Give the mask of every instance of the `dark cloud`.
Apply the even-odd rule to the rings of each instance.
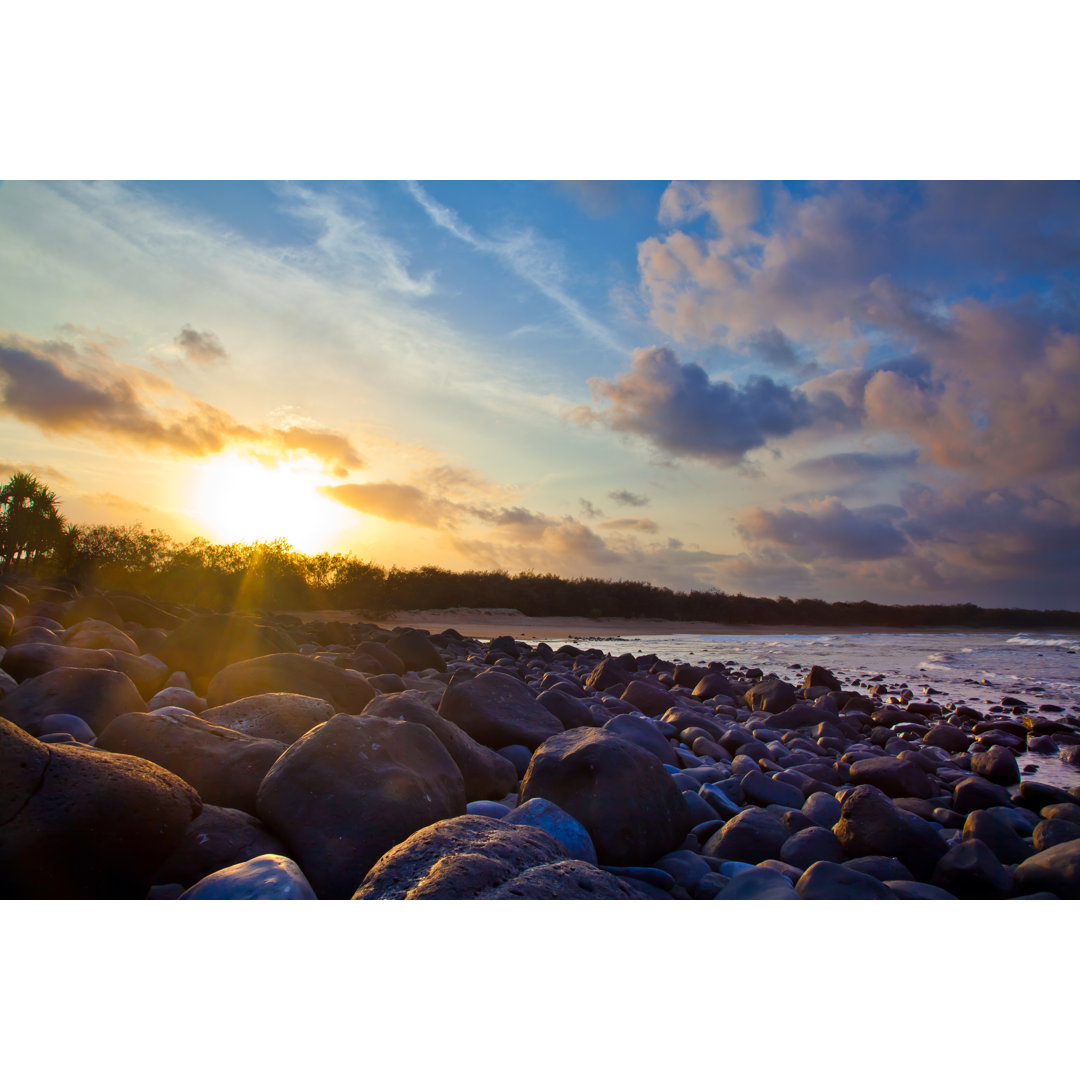
[[[737,530],[746,542],[754,546],[769,545],[782,549],[801,562],[815,562],[823,559],[876,560],[901,554],[909,550],[909,539],[896,523],[906,515],[900,506],[875,506],[853,511],[846,507],[834,496],[816,502],[807,510],[784,508],[772,511],[754,505],[738,516]]]
[[[595,401],[607,401],[606,409],[578,409],[571,415],[580,421],[599,421],[618,432],[639,435],[671,455],[699,457],[721,467],[740,464],[748,452],[763,445],[771,437],[787,435],[811,422],[804,395],[763,376],[754,376],[741,387],[710,379],[699,363],[682,363],[674,352],[666,348],[654,347],[635,351],[630,371],[609,380],[589,379]]]
[[[749,338],[746,343],[758,359],[780,370],[795,373],[803,377],[810,377],[818,373],[820,369],[816,363],[801,359],[792,343],[784,333],[775,327],[771,327]]]
[[[806,460],[792,466],[790,472],[809,477],[819,481],[856,481],[874,478],[895,470],[912,468],[918,460],[918,450],[912,450],[904,452],[889,454],[862,452],[839,453]]]
[[[651,500],[646,496],[635,493],[628,490],[623,489],[608,492],[608,497],[621,505],[633,507],[641,507],[647,505]]]
[[[228,354],[216,334],[210,331],[197,331],[189,324],[184,326],[174,340],[181,349],[189,362],[205,366],[210,366],[222,363],[228,358]]]
[[[581,508],[581,512],[584,517],[592,519],[598,518],[604,516],[604,511],[597,508],[591,501],[584,498],[579,498],[579,504]]]
[[[316,458],[341,475],[364,464],[345,435],[299,428],[255,428],[240,423],[223,410],[185,394],[161,375],[112,361],[100,347],[81,354],[65,343],[37,342],[10,335],[0,340],[0,411],[50,434],[105,439],[135,448],[197,458],[217,454],[230,447],[281,454],[304,452]],[[183,407],[165,406],[157,398],[183,401]]]

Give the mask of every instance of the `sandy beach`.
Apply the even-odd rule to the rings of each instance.
[[[407,626],[436,633],[451,627],[466,636],[487,640],[493,637],[508,635],[520,640],[536,641],[587,638],[605,639],[622,636],[690,634],[771,635],[785,634],[851,633],[896,632],[895,628],[877,627],[839,627],[792,625],[732,624],[697,621],[573,617],[569,616],[535,617],[525,615],[514,608],[458,608],[397,611],[378,618],[368,618],[356,612],[330,610],[289,612],[305,622],[338,620],[346,622],[371,621],[388,629]]]

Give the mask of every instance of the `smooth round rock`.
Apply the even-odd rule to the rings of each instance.
[[[834,862],[820,861],[807,868],[796,885],[795,890],[802,899],[811,900],[890,900],[896,898],[890,889],[875,877],[855,871]]]
[[[316,895],[300,868],[294,861],[282,855],[266,854],[217,871],[203,878],[180,896],[179,900],[316,900]]]
[[[713,898],[717,900],[797,900],[801,898],[786,876],[770,868],[754,867],[736,876]]]

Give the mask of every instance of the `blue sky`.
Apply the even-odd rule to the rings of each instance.
[[[273,533],[306,548],[335,547],[386,564],[533,569],[770,595],[1078,608],[1080,600],[1080,186],[1071,183],[422,182],[3,183],[0,192],[0,463],[34,469],[60,493],[72,520],[130,522],[223,541]],[[287,490],[294,510],[269,508]]]

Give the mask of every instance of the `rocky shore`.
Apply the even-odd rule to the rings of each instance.
[[[157,603],[146,597],[8,577],[0,589],[0,897],[31,899],[1080,899],[1080,786],[1067,789],[1023,779],[1016,756],[1030,748],[1080,763],[1080,720],[1069,714],[1008,697],[985,711],[916,697],[909,689],[867,679],[845,687],[823,666],[807,666],[797,685],[773,673],[721,663],[697,666],[573,646],[528,645],[507,635],[482,641],[459,633],[270,614],[219,613]]]

